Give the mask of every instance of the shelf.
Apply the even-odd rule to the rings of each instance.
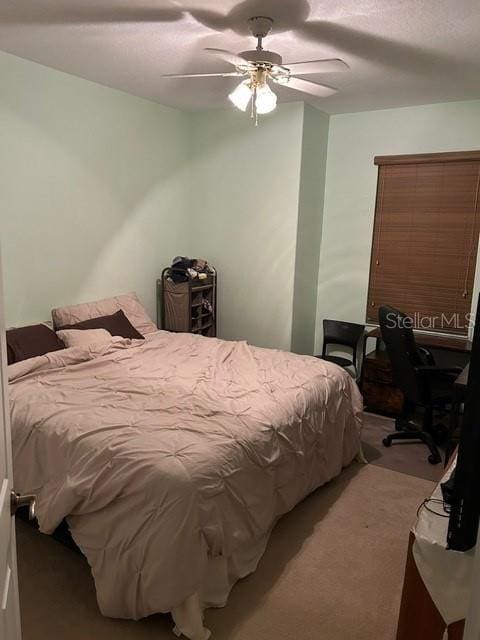
[[[212,284],[208,284],[206,285],[196,286],[192,285],[192,293],[196,293],[196,292],[208,289],[211,289],[215,286]]]
[[[162,278],[157,283],[157,315],[159,319],[159,325],[168,331],[187,332],[210,337],[216,337],[216,300],[217,284],[216,273],[212,273],[205,279],[200,280],[196,279],[176,284],[169,280],[173,268],[168,267],[162,271]]]
[[[205,330],[210,328],[211,327],[213,323],[211,322],[208,323],[203,325],[199,327],[193,328],[192,329],[192,333],[197,333]]]

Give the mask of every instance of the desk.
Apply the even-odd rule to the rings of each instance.
[[[446,549],[448,519],[437,516],[424,509],[420,513],[410,537],[396,640],[443,640],[445,631],[449,640],[461,640],[469,599],[469,589],[473,566],[474,549],[464,553]],[[439,499],[442,493],[438,484],[431,498]],[[443,481],[447,479],[454,467],[455,461],[444,475]],[[442,509],[438,503],[432,503],[433,509]]]
[[[446,624],[434,603],[418,571],[413,554],[414,534],[410,534],[400,612],[397,629],[396,640],[443,640],[446,628]],[[462,640],[464,627],[463,619],[448,626],[447,636],[448,640]]]
[[[364,355],[360,385],[364,399],[364,403],[367,410],[386,415],[395,416],[400,415],[403,407],[403,395],[393,382],[393,372],[385,349],[381,347],[381,329],[377,327],[365,333],[364,340]],[[415,331],[414,334],[417,345],[453,353],[465,354],[465,356],[471,352],[472,342],[466,337],[451,336]],[[367,353],[368,341],[369,337],[375,340],[375,348]]]
[[[426,332],[414,331],[415,340],[417,345],[426,347],[432,349],[440,349],[449,351],[467,353],[471,352],[472,346],[472,342],[466,337],[456,336],[452,336],[430,332]],[[365,333],[365,341],[369,338],[373,338],[377,340],[381,339],[381,331],[379,327],[375,327],[375,328]]]

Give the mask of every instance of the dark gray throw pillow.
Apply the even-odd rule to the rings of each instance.
[[[115,313],[111,315],[102,316],[85,320],[75,324],[59,327],[59,330],[75,329],[77,330],[100,329],[105,329],[113,336],[119,336],[132,339],[144,339],[144,336],[135,329],[121,309]]]
[[[29,326],[10,329],[6,331],[7,350],[8,358],[8,364],[12,364],[30,358],[43,355],[46,353],[66,348],[64,343],[59,339],[54,331],[44,324],[38,324]]]

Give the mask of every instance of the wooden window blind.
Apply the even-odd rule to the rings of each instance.
[[[400,156],[375,157],[375,162],[379,167],[367,308],[367,322],[378,323],[378,309],[385,304],[398,308],[413,318],[415,328],[465,335],[468,330],[468,315],[471,310],[480,223],[479,207],[480,165],[480,151]]]

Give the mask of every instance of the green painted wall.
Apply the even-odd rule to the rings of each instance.
[[[325,197],[318,283],[317,318],[317,351],[321,345],[322,336],[320,326],[324,317],[363,322],[365,318],[370,256],[375,204],[377,169],[373,163],[374,155],[435,152],[480,149],[480,101],[471,101],[338,115],[330,117]]]
[[[0,135],[0,190],[1,194],[0,229],[3,252],[7,322],[13,325],[48,319],[52,307],[107,296],[133,289],[138,292],[151,314],[155,314],[155,279],[175,254],[205,255],[219,270],[219,336],[246,340],[259,345],[290,349],[294,335],[299,351],[311,337],[315,286],[306,293],[295,277],[295,268],[307,271],[319,256],[311,254],[312,236],[319,245],[310,199],[319,190],[308,185],[311,176],[316,182],[318,171],[307,170],[314,154],[310,143],[319,137],[314,123],[319,123],[322,138],[325,117],[302,103],[285,104],[255,127],[248,116],[233,109],[186,114],[0,52]],[[297,312],[293,319],[294,296]]]
[[[190,230],[191,238],[190,253],[208,258],[219,270],[219,336],[228,339],[246,339],[255,345],[290,349],[291,343],[298,212],[302,147],[303,103],[282,104],[273,114],[261,118],[259,126],[255,127],[248,116],[233,109],[197,113],[192,116],[192,192]]]
[[[7,323],[18,324],[48,319],[50,308],[136,289],[153,316],[155,312],[155,278],[174,255],[183,253],[207,257],[219,270],[219,336],[229,339],[246,339],[255,344],[309,353],[320,348],[323,317],[364,321],[377,173],[372,159],[376,155],[480,148],[480,101],[444,104],[329,116],[301,103],[284,104],[254,127],[248,116],[233,109],[186,114],[0,52],[0,235],[3,253]]]
[[[48,319],[52,307],[111,295],[135,289],[154,315],[155,279],[163,265],[168,264],[175,253],[186,251],[186,221],[189,179],[188,152],[188,115],[0,52],[0,233],[3,257],[7,324],[19,324]]]
[[[319,249],[321,241],[329,124],[329,116],[309,105],[305,105],[302,141],[301,172],[297,230],[292,329],[291,350],[303,354],[314,354],[316,323],[317,285],[320,253]]]

